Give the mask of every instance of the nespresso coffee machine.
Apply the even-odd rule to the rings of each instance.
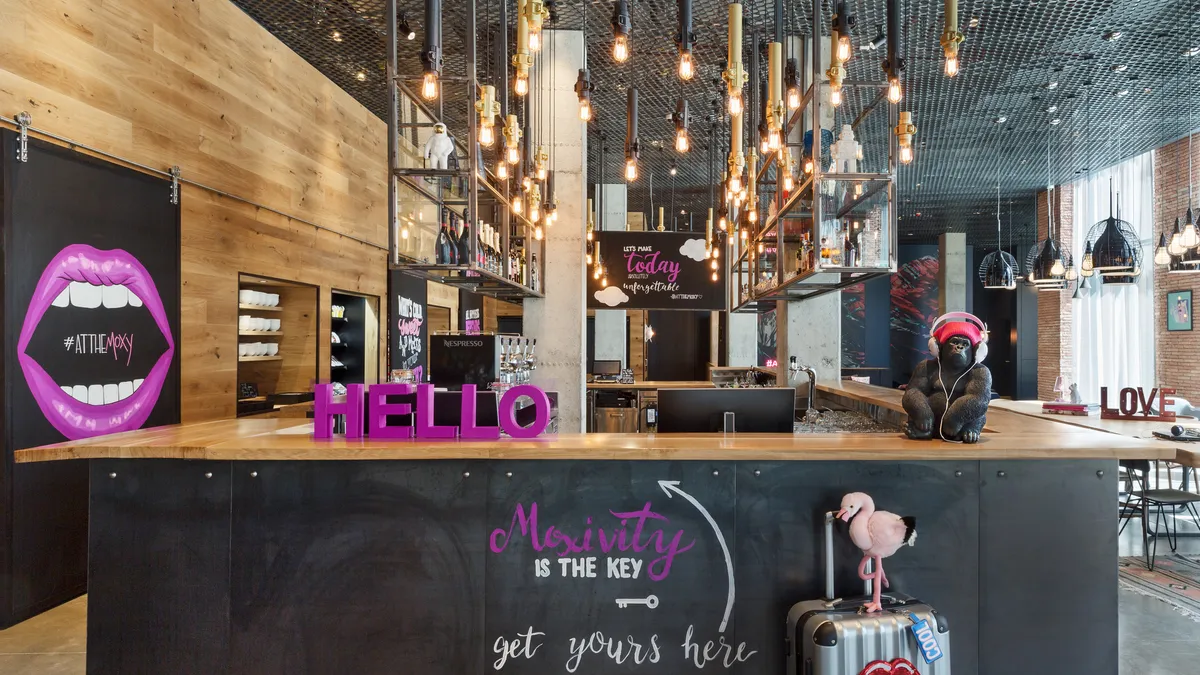
[[[437,387],[457,391],[465,384],[474,384],[480,389],[486,389],[490,384],[499,380],[501,361],[501,337],[494,335],[461,335],[430,335],[429,366],[429,381]]]

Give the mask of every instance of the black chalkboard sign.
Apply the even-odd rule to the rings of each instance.
[[[428,327],[426,322],[427,296],[426,280],[393,269],[389,276],[389,363],[392,370],[404,369],[414,371],[417,381],[423,381],[427,364],[427,343]]]
[[[470,335],[477,335],[483,332],[482,312],[483,308],[483,295],[460,288],[459,297],[459,326],[461,330]]]
[[[594,245],[599,254],[605,274],[598,278],[592,273],[587,274],[588,292],[588,307],[594,309],[641,309],[722,310],[726,308],[725,278],[718,260],[717,270],[711,265],[714,261],[706,256],[706,244],[704,235],[697,233],[655,232],[594,232]]]

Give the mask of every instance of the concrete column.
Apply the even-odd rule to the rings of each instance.
[[[617,230],[621,231],[626,230],[627,186],[623,183],[618,184],[595,184],[596,206],[598,213],[597,227],[601,230],[610,231]]]
[[[749,367],[757,365],[757,314],[744,312],[730,312],[728,316],[727,339],[727,362],[729,366]]]
[[[817,381],[821,383],[830,383],[840,381],[841,359],[841,292],[833,291],[802,302],[782,301],[777,302],[777,350],[778,366],[777,377],[780,384],[788,382],[790,386],[801,386],[800,396],[806,396],[807,377],[802,375],[797,379],[789,380],[789,369],[790,357],[795,356],[799,366],[811,366],[816,373]]]
[[[534,384],[559,393],[560,430],[564,433],[584,432],[583,420],[586,353],[585,251],[586,205],[586,126],[579,120],[577,98],[573,88],[579,69],[586,67],[585,41],[582,31],[544,30],[543,35],[543,58],[531,75],[530,100],[554,101],[554,136],[550,134],[550,110],[548,105],[535,119],[541,119],[540,137],[550,153],[555,179],[558,222],[547,230],[542,250],[545,262],[544,298],[524,300],[524,329],[527,336],[537,339],[538,367],[533,376]],[[539,128],[529,128],[526,133],[538,134]]]
[[[965,233],[945,233],[939,236],[939,269],[938,273],[939,293],[939,314],[967,311],[968,267],[968,259]]]

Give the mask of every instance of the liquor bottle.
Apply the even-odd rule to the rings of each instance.
[[[468,222],[464,220],[462,224],[462,228],[459,234],[458,241],[459,245],[458,250],[458,265],[467,265],[471,259],[470,256],[470,247],[471,235]]]
[[[539,291],[539,272],[537,255],[536,253],[531,256],[529,275],[529,288],[534,291]]]
[[[449,246],[445,263],[452,265],[459,264],[460,259],[459,254],[459,250],[460,246],[457,233],[457,227],[452,213],[446,209],[442,209],[442,215],[441,222],[447,233],[447,237]]]
[[[528,287],[528,273],[527,264],[523,253],[518,257],[519,271],[519,281],[521,285]]]
[[[450,240],[447,223],[443,220],[440,225],[439,230],[435,244],[435,263],[440,265],[451,264],[453,255],[453,245]]]

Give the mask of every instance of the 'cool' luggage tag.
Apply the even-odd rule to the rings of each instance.
[[[944,656],[937,641],[934,631],[927,620],[920,619],[914,614],[910,614],[910,618],[913,622],[910,628],[917,642],[920,651],[926,663],[930,664]]]

